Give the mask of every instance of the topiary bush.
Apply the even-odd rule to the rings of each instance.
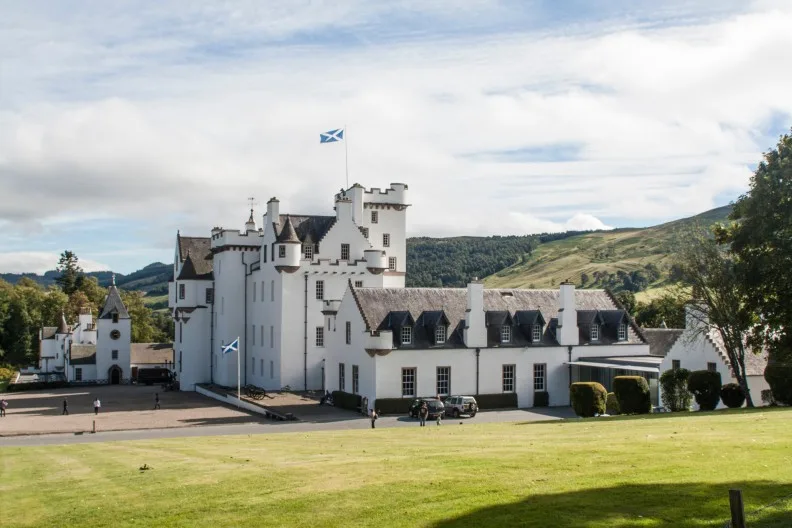
[[[615,393],[611,392],[607,393],[606,402],[606,410],[607,414],[612,415],[616,415],[620,414],[620,409],[617,397],[616,397]]]
[[[688,411],[691,404],[692,396],[687,387],[687,381],[690,373],[686,368],[666,370],[660,377],[660,383],[662,390],[662,400],[663,404],[669,411],[673,412]]]
[[[729,383],[722,386],[720,392],[721,401],[729,408],[740,408],[745,402],[746,398],[742,387],[735,383]]]
[[[690,372],[687,384],[688,390],[694,395],[695,399],[701,410],[706,411],[715,409],[720,401],[721,375],[716,371],[700,370]]]
[[[573,383],[570,387],[570,398],[576,415],[583,417],[591,417],[605,413],[607,392],[605,388],[600,384],[596,382],[579,382]]]
[[[622,414],[645,414],[651,412],[651,398],[648,384],[645,378],[638,376],[616,376],[613,381],[613,388]]]
[[[775,361],[770,361],[765,369],[764,376],[770,387],[775,402],[787,405],[792,405],[792,363]]]
[[[549,404],[549,393],[546,391],[536,391],[534,394],[534,407],[547,407]]]

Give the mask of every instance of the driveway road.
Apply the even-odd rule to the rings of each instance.
[[[283,422],[218,425],[156,429],[150,429],[74,434],[60,434],[0,437],[0,447],[42,446],[117,441],[158,439],[188,437],[235,435],[268,434],[286,432],[298,432],[370,429],[370,421],[364,417],[326,422]],[[467,424],[558,420],[575,416],[573,412],[568,406],[559,408],[489,411],[480,412],[475,418],[444,419],[442,427],[452,427]],[[404,416],[384,416],[377,420],[376,428],[417,427],[418,421]],[[428,426],[436,426],[434,422],[429,422]]]

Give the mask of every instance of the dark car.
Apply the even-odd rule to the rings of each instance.
[[[443,402],[436,398],[418,398],[413,401],[410,407],[409,414],[410,417],[418,418],[418,414],[422,403],[426,401],[428,408],[428,414],[427,419],[434,420],[444,415],[445,409]]]
[[[168,383],[172,381],[173,377],[169,369],[158,367],[154,367],[152,368],[142,368],[137,371],[137,377],[136,381],[140,384],[151,385],[155,383]]]

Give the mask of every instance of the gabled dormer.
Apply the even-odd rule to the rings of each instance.
[[[625,310],[601,310],[599,312],[604,322],[602,330],[604,337],[611,341],[618,342],[627,341],[629,337],[629,317]]]
[[[409,311],[391,311],[377,330],[391,330],[393,334],[393,343],[395,348],[413,347],[415,343],[415,321]]]
[[[429,341],[434,345],[443,345],[449,340],[450,328],[450,322],[444,311],[424,311],[419,318],[419,323],[425,328]]]
[[[510,345],[514,343],[514,322],[511,315],[508,311],[487,311],[485,321],[487,328],[487,335],[490,346],[499,346]]]
[[[600,312],[596,310],[577,310],[577,322],[582,342],[599,343],[602,338],[602,328],[604,324],[604,320]]]
[[[516,327],[520,330],[529,343],[536,344],[541,343],[543,340],[546,322],[539,310],[524,310],[515,312],[514,322]]]

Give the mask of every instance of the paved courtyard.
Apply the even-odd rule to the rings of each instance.
[[[24,434],[65,433],[86,432],[91,431],[95,419],[97,431],[113,431],[135,429],[154,429],[208,425],[227,425],[265,422],[265,417],[231,407],[193,392],[163,392],[159,386],[146,386],[130,385],[114,386],[104,385],[43,391],[7,393],[2,396],[9,402],[6,418],[0,418],[0,436]],[[96,396],[101,400],[101,411],[95,417],[92,404]],[[160,394],[161,410],[154,410],[155,392]],[[69,416],[62,416],[64,398],[68,401]]]

